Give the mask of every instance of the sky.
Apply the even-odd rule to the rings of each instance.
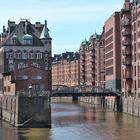
[[[79,50],[81,42],[86,39],[88,40],[90,36],[96,32],[97,34],[101,34],[105,21],[115,12],[113,11],[120,11],[123,5],[124,1],[125,0],[0,0],[0,31],[2,31],[2,28],[4,24],[7,28],[7,24],[8,20],[15,21],[19,23],[21,18],[25,18],[27,19],[29,18],[31,23],[39,22],[44,23],[45,18],[47,20],[49,31],[50,29],[50,34],[52,38],[52,50],[53,54],[59,54],[63,53],[67,51],[74,51],[74,52]]]

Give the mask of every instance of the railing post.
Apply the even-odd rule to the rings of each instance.
[[[0,103],[0,119],[2,119],[2,98],[1,96]]]
[[[78,95],[77,97],[76,95],[72,97],[72,101],[76,103],[78,103]]]
[[[102,96],[102,105],[104,109],[105,107],[105,103],[106,105],[105,100],[105,96]]]
[[[116,108],[117,106],[116,111],[118,112],[122,112],[122,97],[120,96],[116,96],[116,104],[117,104]]]

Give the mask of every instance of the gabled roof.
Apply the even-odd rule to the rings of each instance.
[[[20,45],[24,45],[23,42],[23,36],[27,35],[28,34],[33,37],[33,44],[31,45],[36,46],[43,46],[43,44],[40,39],[40,32],[36,29],[34,25],[32,24],[27,20],[25,21],[21,21],[19,24],[18,23],[14,29],[11,33],[12,34],[7,35],[6,39],[5,40],[2,45],[4,46],[8,46],[13,45],[11,41],[13,36],[15,36],[15,34],[18,38],[18,44],[16,45],[22,46]],[[27,26],[26,28],[25,30],[25,26]]]
[[[100,39],[100,35],[95,32],[95,33],[91,35],[89,39],[89,43],[94,39]]]

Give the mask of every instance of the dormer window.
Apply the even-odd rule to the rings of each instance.
[[[27,34],[23,36],[23,44],[26,45],[32,45],[33,43],[33,39],[32,35]]]
[[[12,38],[12,43],[13,45],[17,45],[18,43],[18,39],[17,35],[13,35]]]

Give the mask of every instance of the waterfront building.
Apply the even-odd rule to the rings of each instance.
[[[135,97],[140,97],[140,56],[140,1],[138,0],[133,0],[131,3],[130,0],[125,0],[123,7],[121,10],[122,16],[122,78],[122,92],[127,96],[131,96],[137,98]]]
[[[51,76],[51,40],[52,40],[49,34],[49,30],[47,26],[47,22],[46,20],[44,25],[39,22],[34,23],[36,24],[31,24],[31,22],[27,19],[22,19],[19,24],[17,24],[13,21],[8,21],[8,25],[7,30],[4,26],[3,31],[0,36],[0,88],[0,92],[3,93],[7,88],[10,93],[10,86],[6,87],[4,83],[4,78],[7,74],[6,73],[11,74],[11,77],[13,77],[16,85],[15,86],[15,92],[28,92],[30,85],[32,88],[32,90],[37,91],[50,91],[52,83]]]
[[[96,59],[96,47],[98,46],[99,40],[100,35],[97,35],[96,33],[92,35],[91,35],[88,42],[87,40],[86,40],[81,43],[79,51],[80,55],[80,84],[83,85],[91,85],[95,86],[96,85],[95,81],[96,83],[96,63],[95,65]]]
[[[78,86],[79,84],[79,53],[77,52],[73,53],[75,52],[65,52],[67,53],[63,53],[59,55],[57,54],[56,53],[52,59],[52,84],[54,88],[57,86],[67,86],[69,87],[74,86]]]
[[[112,16],[108,18],[108,19],[105,23],[104,27],[105,41],[105,87],[114,91],[121,90],[121,28],[120,24],[121,16],[120,12],[114,12]]]
[[[96,77],[96,86],[103,87],[105,87],[105,40],[104,29],[103,27],[103,31],[100,37],[98,42],[97,43],[95,51],[96,53],[95,61],[96,67],[96,75],[95,73]]]

